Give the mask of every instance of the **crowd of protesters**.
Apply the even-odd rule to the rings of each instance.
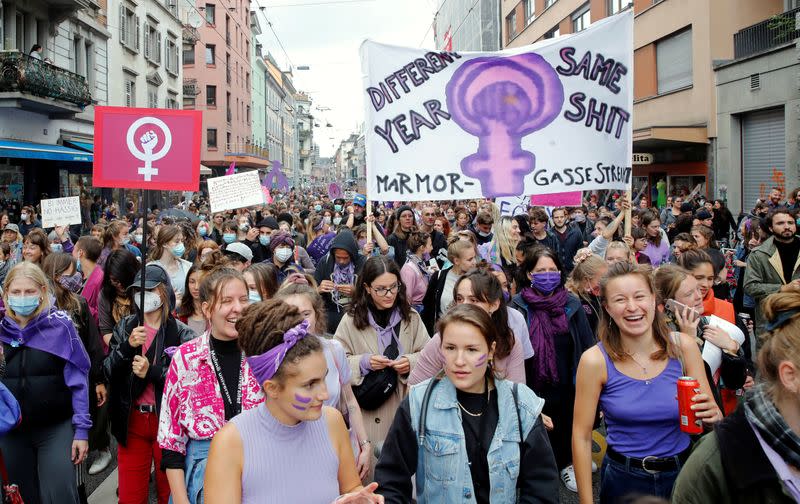
[[[146,504],[153,483],[158,504],[266,502],[319,503],[558,502],[560,491],[575,492],[583,504],[644,496],[684,503],[800,501],[800,188],[785,198],[777,187],[750,212],[734,218],[724,201],[677,193],[653,206],[644,194],[631,203],[621,194],[588,194],[580,207],[530,208],[526,213],[505,217],[491,200],[371,203],[361,194],[347,201],[311,191],[280,193],[272,204],[212,213],[201,195],[163,212],[151,207],[140,216],[132,203],[121,216],[116,205],[91,204],[90,225],[42,229],[35,206],[23,206],[18,224],[1,214],[0,450],[8,468],[5,492],[17,492],[26,504],[86,502],[83,473],[102,474],[117,455],[119,503]],[[699,433],[687,433],[675,390],[682,376],[696,379],[690,406]],[[599,471],[599,496],[592,474]]]

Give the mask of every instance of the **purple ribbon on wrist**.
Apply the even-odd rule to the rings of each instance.
[[[308,334],[309,324],[308,320],[303,320],[302,322],[285,332],[283,338],[283,342],[272,348],[265,353],[248,357],[247,362],[253,374],[260,384],[270,379],[275,375],[290,349],[294,346]]]

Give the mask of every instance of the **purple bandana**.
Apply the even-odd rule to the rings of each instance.
[[[308,334],[309,324],[308,320],[303,320],[301,323],[291,328],[284,334],[282,343],[272,348],[263,354],[251,356],[247,358],[248,365],[259,383],[261,384],[270,379],[275,375],[289,350]]]

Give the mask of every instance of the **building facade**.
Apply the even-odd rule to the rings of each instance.
[[[497,51],[501,46],[500,14],[499,9],[500,5],[499,0],[477,0],[477,4],[472,0],[438,0],[438,8],[434,17],[434,37],[437,50],[456,51]]]
[[[109,105],[148,108],[169,108],[176,109],[181,107],[183,87],[181,53],[183,30],[180,7],[177,0],[147,0],[136,2],[129,0],[107,0],[112,36],[108,46],[109,66],[108,75],[110,81],[118,84],[109,87]]]
[[[784,194],[800,186],[800,92],[797,84],[800,77],[800,41],[795,19],[800,12],[800,2],[792,2],[791,8],[781,16],[782,22],[767,18],[734,34],[735,55],[733,60],[715,64],[718,132],[715,177],[718,191],[726,196],[728,205],[734,213],[751,211],[758,199],[764,200],[774,186],[780,188]]]
[[[262,33],[260,22],[256,13],[252,11],[251,16],[252,43],[250,58],[251,58],[252,78],[251,76],[252,88],[251,92],[252,100],[251,123],[252,140],[256,147],[267,149],[266,113],[267,109],[266,98],[266,74],[267,68],[262,57],[261,50],[261,44],[257,42],[257,36]]]
[[[0,3],[0,66],[4,69],[0,78],[0,113],[3,119],[0,123],[0,205],[10,212],[13,222],[19,218],[19,202],[38,204],[40,198],[73,195],[88,196],[91,191],[92,156],[94,136],[94,105],[107,105],[109,100],[108,45],[111,34],[107,28],[105,0],[23,0],[11,0]],[[42,45],[42,52],[31,55],[33,45]]]
[[[301,187],[307,186],[311,183],[314,154],[313,124],[314,119],[311,113],[312,101],[309,96],[301,92],[295,96],[296,108],[297,135],[298,147],[298,178],[295,183]]]
[[[251,50],[252,36],[250,4],[249,0],[208,0],[196,10],[202,14],[203,21],[197,29],[198,38],[195,43],[184,44],[183,67],[185,83],[197,91],[192,104],[190,100],[184,100],[184,108],[193,108],[203,110],[203,127],[205,131],[200,163],[222,173],[234,161],[239,168],[252,169],[268,167],[268,153],[254,143],[252,132],[252,54]]]
[[[650,164],[633,166],[634,193],[650,194],[658,181],[663,178],[667,183],[669,194],[697,192],[713,196],[717,131],[716,99],[712,61],[734,58],[733,34],[745,27],[781,12],[784,7],[784,0],[603,0],[502,0],[503,41],[505,47],[517,47],[541,40],[582,30],[595,21],[629,8],[634,10],[634,72],[633,152],[653,155],[641,157],[650,160]]]

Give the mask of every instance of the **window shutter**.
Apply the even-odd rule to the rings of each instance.
[[[135,16],[135,46],[136,50],[140,50],[140,21],[139,16]]]
[[[120,42],[124,44],[127,40],[126,27],[126,18],[125,7],[122,5],[120,5],[119,14],[119,30]]]
[[[131,105],[131,96],[132,92],[131,85],[131,81],[126,79],[125,82],[125,100],[126,106],[130,107]]]
[[[149,23],[145,22],[143,26],[144,50],[144,55],[146,59],[150,59],[151,49]]]
[[[691,85],[693,81],[692,76],[692,30],[690,29],[657,43],[656,50],[658,94],[660,94]]]
[[[156,32],[157,38],[156,56],[155,59],[158,63],[161,63],[162,59],[161,60],[162,50],[162,37],[160,32]]]

